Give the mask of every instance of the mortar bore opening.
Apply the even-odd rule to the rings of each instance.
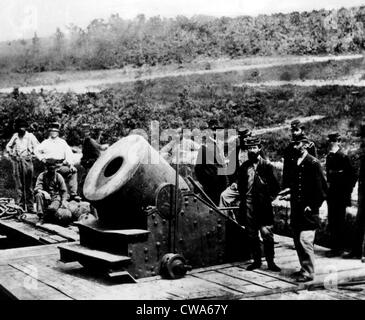
[[[121,157],[116,157],[118,158],[113,159],[107,166],[104,172],[104,176],[108,178],[116,174],[122,166],[124,161],[125,160]]]

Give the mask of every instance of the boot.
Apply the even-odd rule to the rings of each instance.
[[[246,269],[248,271],[254,271],[252,270],[258,269],[260,268],[262,264],[261,265],[261,261],[254,261],[253,263],[249,265]]]
[[[275,261],[272,261],[268,262],[268,270],[275,272],[280,272],[281,270],[281,268],[277,266],[274,262]]]

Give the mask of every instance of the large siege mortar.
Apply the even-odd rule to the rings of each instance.
[[[78,261],[84,266],[125,281],[134,281],[138,278],[154,276],[160,272],[171,277],[184,274],[188,265],[194,268],[210,266],[227,262],[230,257],[228,250],[232,245],[227,237],[228,233],[242,238],[242,232],[226,220],[224,216],[211,204],[190,190],[189,186],[143,137],[136,135],[130,135],[114,144],[99,158],[89,172],[84,185],[84,195],[97,210],[98,218],[78,224],[80,235],[80,242],[60,246],[61,260],[65,262]],[[242,240],[235,238],[235,245],[239,244]]]

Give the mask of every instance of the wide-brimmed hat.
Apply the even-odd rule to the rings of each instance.
[[[26,121],[23,119],[17,119],[15,122],[15,129],[26,128],[28,128],[28,124],[27,121]]]
[[[61,165],[60,160],[55,159],[51,158],[50,159],[46,159],[45,164],[45,165],[47,168],[54,167],[59,167]]]

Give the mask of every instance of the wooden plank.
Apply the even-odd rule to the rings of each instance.
[[[231,268],[218,271],[220,272],[229,275],[235,278],[242,279],[256,285],[260,285],[270,289],[281,288],[287,288],[291,287],[294,288],[298,286],[291,282],[280,280],[271,276],[272,275],[267,275],[260,273],[247,271],[240,268],[234,267],[236,268]]]
[[[25,300],[70,300],[70,298],[57,290],[48,286],[34,278],[31,278],[26,274],[9,266],[2,266],[0,270],[0,278],[1,280],[0,285],[2,288],[0,290],[5,290],[5,292],[8,292],[13,296],[18,299]]]
[[[67,239],[71,241],[79,241],[79,237],[78,230],[77,228],[65,228],[57,225],[51,224],[37,224],[36,227],[40,229],[44,230],[52,234],[55,234]]]
[[[8,235],[9,233],[16,234],[21,234],[38,242],[40,237],[46,237],[50,234],[41,230],[38,230],[32,226],[27,224],[26,223],[13,220],[0,220],[0,228],[2,232]]]
[[[104,286],[98,283],[81,278],[68,273],[63,272],[55,268],[45,267],[41,265],[35,265],[38,271],[37,277],[39,281],[53,288],[74,299],[92,299],[96,296],[97,292],[101,290]],[[29,271],[29,264],[23,263],[15,263],[9,264],[14,268],[27,274],[32,277],[33,275]]]
[[[219,272],[211,271],[207,271],[209,272],[199,273],[194,275],[194,276],[208,281],[241,293],[256,292],[262,291],[269,288],[265,286],[260,284],[253,284],[247,281],[238,278],[234,278],[228,275]]]
[[[58,255],[59,257],[59,251],[57,245],[44,245],[42,246],[38,246],[18,248],[0,250],[0,265],[7,264],[8,261],[13,260],[20,260],[24,258],[31,257],[43,256],[54,255]]]

